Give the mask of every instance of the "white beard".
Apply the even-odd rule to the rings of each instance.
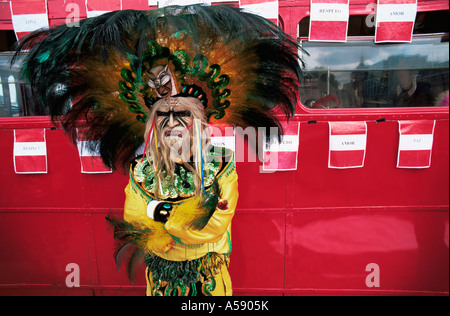
[[[161,142],[160,146],[163,146],[169,149],[171,159],[176,162],[184,161],[188,161],[191,155],[192,151],[192,143],[191,138],[189,134],[184,134],[184,137],[174,136],[165,136],[161,135]]]

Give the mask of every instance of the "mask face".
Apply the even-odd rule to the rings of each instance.
[[[169,97],[172,95],[176,94],[176,90],[174,91],[173,81],[171,72],[167,65],[165,66],[157,66],[151,69],[148,74],[150,79],[149,78],[148,84],[151,88],[155,89],[156,93],[157,93],[158,97],[165,98]]]
[[[164,144],[171,147],[178,143],[190,142],[191,138],[191,128],[193,120],[192,114],[189,105],[179,102],[178,98],[169,98],[168,101],[163,103],[156,111],[156,125],[161,139]]]

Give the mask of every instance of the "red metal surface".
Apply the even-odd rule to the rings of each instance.
[[[233,249],[230,269],[235,295],[368,294],[449,294],[449,108],[308,110],[299,105],[295,119],[301,122],[298,167],[296,171],[260,173],[260,162],[237,162],[240,197],[232,229]],[[109,212],[122,213],[127,175],[118,173],[99,175],[81,174],[78,152],[60,129],[52,129],[48,118],[0,118],[0,220],[2,224],[0,235],[0,295],[144,295],[145,282],[142,268],[137,273],[136,285],[132,287],[124,271],[116,271],[113,255],[114,241],[104,219]],[[368,133],[366,162],[364,168],[337,170],[328,168],[328,121],[348,121],[367,120]],[[431,167],[419,170],[397,169],[396,164],[398,141],[398,120],[437,119]],[[18,175],[13,172],[13,129],[30,128],[47,128],[48,175]],[[286,30],[296,36],[296,25],[306,11],[308,1],[280,1],[280,15]],[[66,287],[66,266],[71,263],[79,264],[81,287]],[[366,284],[366,265],[376,263],[380,269],[380,288],[369,288]],[[448,2],[428,1],[429,7],[419,4],[422,9],[448,9]],[[365,10],[368,1],[351,1],[353,12]],[[56,16],[63,12],[55,6],[48,12]],[[3,30],[8,21],[0,14],[0,26]],[[386,122],[375,123],[382,117]],[[56,0],[48,4],[56,5]]]
[[[448,187],[448,118],[437,121],[431,168],[422,170],[404,170],[395,168],[397,137],[396,122],[369,123],[366,167],[352,170],[332,170],[327,168],[327,129],[324,123],[310,124],[301,120],[299,168],[294,172],[259,173],[259,162],[237,162],[241,198],[233,224],[233,246],[231,272],[235,294],[297,295],[302,294],[388,294],[392,293],[441,294],[448,292]],[[16,175],[12,166],[13,128],[20,128],[22,119],[2,119],[0,123],[0,144],[1,186],[0,215],[3,227],[0,237],[1,264],[0,275],[0,294],[32,294],[105,295],[142,294],[144,287],[143,270],[139,271],[135,288],[131,286],[124,271],[116,271],[113,258],[113,238],[103,218],[111,211],[121,213],[127,176],[119,173],[108,175],[88,175],[80,173],[80,163],[76,149],[66,138],[61,130],[47,130],[49,173],[45,175]],[[381,267],[381,287],[375,289],[366,287],[366,265],[373,262]],[[66,267],[70,263],[79,264],[81,274],[81,288],[65,287]]]

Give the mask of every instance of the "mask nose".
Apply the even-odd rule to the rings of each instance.
[[[172,128],[176,126],[177,125],[177,121],[174,118],[174,116],[172,110],[169,114],[169,116],[168,127]]]

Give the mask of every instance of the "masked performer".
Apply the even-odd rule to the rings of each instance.
[[[81,21],[80,27],[61,26],[33,33],[21,43],[19,50],[29,50],[22,72],[30,81],[37,96],[50,111],[51,116],[66,130],[73,141],[77,141],[77,128],[86,128],[89,139],[99,140],[97,148],[105,164],[113,168],[129,170],[130,180],[125,190],[126,196],[123,218],[108,217],[119,243],[116,262],[126,259],[130,278],[133,266],[143,257],[146,264],[147,295],[231,295],[232,291],[228,267],[231,244],[231,222],[239,199],[233,151],[211,145],[208,124],[212,122],[245,127],[281,128],[276,115],[287,117],[293,114],[297,102],[301,65],[297,55],[297,43],[272,23],[258,16],[226,6],[194,6],[177,6],[148,11],[117,11]],[[136,151],[144,146],[143,155],[136,157]]]

